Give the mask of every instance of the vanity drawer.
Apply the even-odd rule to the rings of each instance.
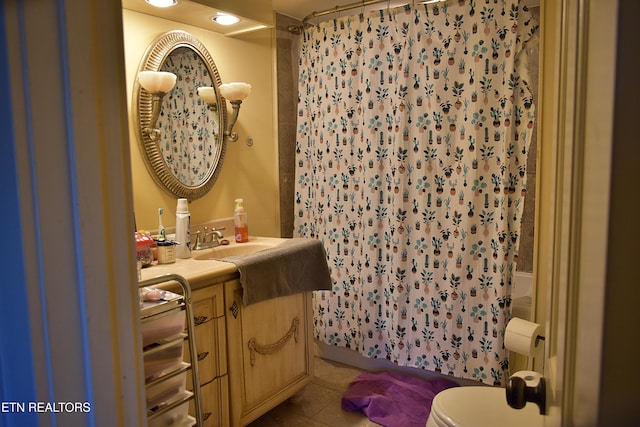
[[[227,373],[226,341],[226,329],[224,317],[211,319],[197,326],[195,335],[199,375],[201,384],[205,384],[215,378],[223,375]],[[185,342],[184,352],[185,354],[185,360],[189,361],[190,352],[188,346]],[[188,384],[191,384],[191,379],[188,377]]]
[[[224,304],[223,285],[215,285],[194,291],[192,295],[193,304],[194,322],[196,327],[210,319],[224,316]]]
[[[228,381],[228,376],[225,375],[210,382],[201,387],[201,402],[203,418],[203,427],[225,427],[229,426]],[[190,401],[189,414],[195,417],[194,402]]]
[[[226,331],[223,298],[223,287],[216,285],[194,291],[192,297],[193,301],[193,312],[195,328],[195,339],[200,380],[200,384],[205,384],[215,378],[226,374],[227,370],[226,341]],[[189,360],[189,348],[185,346],[185,360]],[[189,377],[186,383],[191,384],[191,380]]]

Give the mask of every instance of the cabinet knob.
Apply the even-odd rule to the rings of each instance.
[[[235,319],[236,319],[239,313],[239,307],[235,300],[229,308],[234,318]]]
[[[532,402],[538,405],[541,415],[544,415],[546,411],[546,388],[545,379],[541,377],[536,387],[528,387],[524,378],[513,376],[508,379],[506,387],[506,396],[508,405],[515,409],[521,409],[525,406],[527,402]]]
[[[207,356],[208,356],[209,352],[202,352],[197,354],[197,360],[200,361],[204,360]]]
[[[197,326],[204,323],[208,320],[208,316],[194,316],[194,325]]]

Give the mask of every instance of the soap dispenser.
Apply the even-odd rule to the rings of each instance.
[[[243,198],[239,198],[235,200],[234,220],[235,230],[235,239],[237,243],[244,243],[249,241],[248,232],[248,222],[247,213],[244,209],[243,204]]]
[[[175,238],[177,242],[177,245],[175,249],[175,257],[184,259],[191,257],[190,238],[190,216],[187,199],[183,198],[178,199],[176,213],[176,234]]]

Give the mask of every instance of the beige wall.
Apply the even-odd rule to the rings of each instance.
[[[123,9],[123,18],[128,104],[129,108],[134,207],[138,229],[158,229],[158,208],[162,207],[165,212],[163,220],[165,227],[174,227],[176,199],[157,186],[144,165],[141,155],[131,113],[132,89],[139,64],[148,46],[158,35],[171,30],[184,30],[200,40],[212,55],[223,82],[246,81],[252,85],[252,93],[242,105],[239,119],[234,129],[239,135],[238,142],[227,142],[227,149],[221,172],[214,186],[207,195],[190,203],[192,224],[200,224],[213,219],[228,217],[233,214],[233,200],[238,197],[244,197],[246,209],[249,213],[249,230],[252,235],[279,236],[278,175],[277,144],[274,123],[273,43],[272,30],[261,30],[238,37],[227,37],[211,31]],[[250,136],[255,144],[250,147],[245,143]],[[224,236],[230,236],[233,232],[226,231]]]

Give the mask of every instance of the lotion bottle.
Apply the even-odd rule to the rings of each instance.
[[[187,199],[182,198],[178,199],[176,213],[176,234],[175,238],[177,242],[177,246],[175,248],[175,257],[185,259],[191,257],[190,238],[190,214],[188,208],[188,203]]]
[[[234,221],[235,229],[235,239],[237,243],[244,243],[249,241],[248,232],[248,223],[247,214],[243,206],[243,198],[235,199]]]

